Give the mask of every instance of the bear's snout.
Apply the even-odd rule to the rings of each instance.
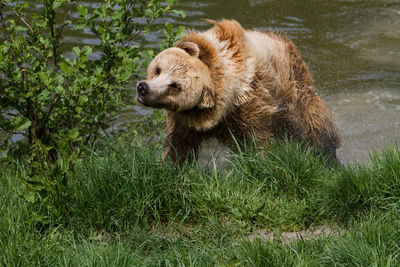
[[[137,90],[139,95],[141,96],[145,96],[149,94],[149,87],[147,83],[143,81],[144,82],[139,82],[139,84],[137,86]]]

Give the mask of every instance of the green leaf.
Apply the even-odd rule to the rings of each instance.
[[[64,2],[64,0],[55,0],[53,3],[53,9],[55,9],[61,6]]]
[[[86,47],[83,47],[81,53],[79,57],[80,57],[81,62],[85,62],[88,57],[92,52],[92,48],[88,46],[84,46]]]
[[[75,111],[79,114],[81,114],[83,110],[83,108],[78,106],[79,107],[75,107]]]
[[[184,26],[178,26],[178,27],[175,33],[176,38],[180,38],[184,33],[186,29],[186,27]]]
[[[38,197],[38,195],[36,191],[31,189],[29,186],[24,183],[23,182],[20,190],[18,190],[18,195],[24,199],[26,201],[32,203],[34,203]]]
[[[50,221],[50,217],[48,216],[42,215],[36,212],[33,212],[30,219],[32,221],[36,221],[41,223],[42,224],[48,224]]]
[[[47,20],[41,18],[35,21],[36,26],[40,28],[45,28],[43,27],[47,26]]]
[[[74,128],[75,129],[70,129],[68,132],[67,138],[68,137],[70,139],[75,139],[79,136],[79,132],[78,130]]]
[[[86,7],[82,5],[78,5],[77,8],[77,10],[80,15],[80,17],[85,18],[86,18],[86,17],[88,13],[88,11]]]
[[[47,72],[40,72],[38,75],[41,82],[47,86],[49,86],[50,80],[49,82],[49,77]]]
[[[18,131],[22,131],[26,129],[31,125],[31,121],[28,119],[24,117],[18,116],[14,116],[16,117],[11,118],[9,122],[10,122],[10,124],[14,129]]]
[[[36,13],[31,13],[31,17],[36,19],[40,18],[40,14]]]
[[[85,95],[81,95],[79,98],[79,104],[82,105],[86,103],[87,101],[88,103],[88,97]]]
[[[68,64],[65,62],[61,62],[58,64],[60,68],[62,71],[62,72],[67,73],[69,73],[70,68]]]
[[[10,48],[9,44],[2,46],[2,50],[1,48],[3,54],[7,54]]]
[[[46,41],[43,36],[39,36],[39,42],[43,44],[46,44]]]
[[[165,26],[164,33],[166,37],[170,37],[173,33],[173,25],[169,23],[166,23]]]
[[[16,128],[16,130],[20,130],[21,131],[26,129],[30,127],[31,123],[31,121],[25,118],[21,124]]]
[[[125,81],[129,79],[130,76],[131,78],[132,73],[129,71],[124,71],[126,72],[122,72],[120,76],[120,79],[123,81]]]
[[[89,46],[85,46],[82,48],[82,52],[86,54],[91,54],[92,52],[92,48]]]
[[[17,31],[21,31],[25,32],[29,29],[27,28],[22,26],[18,26],[14,29]]]
[[[58,94],[60,94],[64,93],[64,88],[60,86],[58,86],[55,88],[55,92]]]
[[[171,10],[172,12],[182,17],[183,18],[187,17],[186,16],[185,12],[182,10],[176,10],[175,9]]]
[[[84,23],[77,23],[75,26],[75,30],[79,30],[84,29],[86,28],[86,24]]]
[[[79,47],[73,47],[72,49],[72,53],[78,57],[80,56],[81,51]]]
[[[58,84],[62,85],[64,83],[64,79],[63,76],[62,76],[59,74],[58,73],[54,79],[54,81]]]

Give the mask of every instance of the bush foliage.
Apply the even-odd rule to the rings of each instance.
[[[159,0],[146,1],[108,0],[95,7],[82,5],[72,0],[41,0],[35,12],[26,12],[30,3],[26,1],[0,0],[0,129],[14,135],[19,134],[25,137],[21,142],[13,143],[8,140],[2,144],[4,150],[10,155],[29,155],[28,165],[31,170],[26,181],[26,186],[35,192],[27,198],[34,201],[37,192],[62,192],[62,185],[68,177],[64,174],[81,158],[82,150],[100,135],[101,131],[109,127],[110,120],[116,112],[130,103],[132,98],[126,88],[131,80],[137,79],[146,64],[155,55],[152,48],[143,48],[146,44],[143,36],[156,28],[155,20],[170,12],[184,16],[181,11],[172,9],[174,0],[163,2]],[[93,45],[75,46],[70,49],[62,42],[66,28],[92,34],[98,41]],[[162,46],[170,46],[184,29],[182,26],[174,30],[170,24],[166,24],[164,30],[166,39],[162,41]],[[71,14],[79,15],[77,19],[71,20]]]
[[[170,12],[181,13],[172,9],[173,0],[164,3],[160,1],[139,1],[113,0],[107,1],[95,8],[88,8],[83,5],[76,5],[75,1],[61,0],[44,0],[40,1],[43,6],[38,13],[27,13],[28,2],[6,0],[0,3],[0,89],[0,128],[14,134],[21,134],[27,137],[28,147],[18,144],[19,151],[33,153],[37,148],[56,159],[61,154],[78,153],[82,147],[98,137],[100,129],[107,128],[111,116],[129,102],[128,90],[124,90],[130,79],[137,79],[139,71],[154,54],[152,49],[142,50],[139,45],[144,33],[148,33],[154,26],[154,20]],[[67,51],[63,44],[63,34],[66,27],[82,31],[91,32],[98,40],[97,45],[76,46]],[[177,33],[183,32],[181,27],[175,32],[169,23],[164,31],[168,40],[162,43],[170,46]],[[70,14],[76,10],[80,17],[72,25]],[[65,18],[60,18],[58,10],[69,10]]]

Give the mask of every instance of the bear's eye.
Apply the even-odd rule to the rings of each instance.
[[[174,82],[170,84],[169,83],[169,87],[175,89],[176,90],[180,90],[180,86],[175,82]]]
[[[155,72],[156,75],[158,75],[162,72],[161,71],[160,67],[156,67]]]

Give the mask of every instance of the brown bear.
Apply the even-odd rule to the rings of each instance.
[[[310,72],[293,42],[279,34],[262,32],[243,29],[237,21],[231,20],[215,21],[207,20],[214,27],[204,32],[193,31],[186,34],[175,47],[169,48],[158,54],[148,67],[146,80],[137,84],[137,101],[147,106],[166,109],[168,133],[164,144],[166,156],[182,162],[193,152],[195,157],[203,140],[214,137],[229,147],[234,148],[237,141],[241,142],[247,139],[255,139],[259,145],[265,145],[273,138],[288,137],[314,147],[321,153],[329,156],[332,160],[336,160],[336,150],[340,142],[338,132],[330,111],[316,93]]]

